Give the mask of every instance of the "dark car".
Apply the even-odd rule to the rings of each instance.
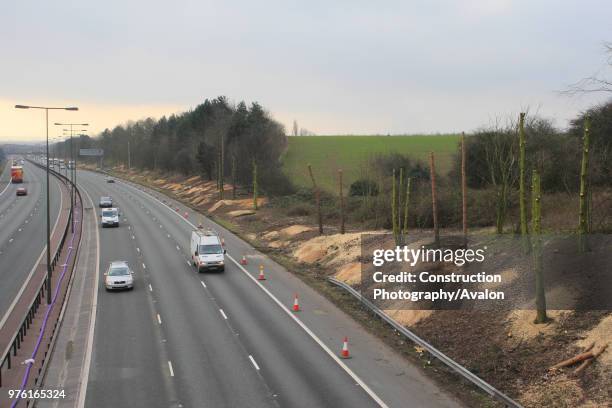
[[[115,183],[114,179],[110,178],[109,178],[105,181],[108,183]]]
[[[24,187],[19,187],[18,189],[17,187],[16,194],[18,196],[26,196],[27,194],[27,189]]]
[[[113,201],[111,197],[107,196],[100,198],[99,205],[100,208],[108,208],[113,207]]]

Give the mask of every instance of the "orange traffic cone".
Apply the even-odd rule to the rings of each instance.
[[[248,262],[245,256],[243,254],[241,261],[240,259],[240,264],[243,265],[247,265],[248,263]]]
[[[348,337],[344,337],[343,345],[342,348],[341,352],[340,357],[346,359],[350,358],[350,356],[348,348]]]
[[[259,274],[257,280],[266,280],[265,276],[264,275],[264,269],[263,265],[260,265],[259,270]]]
[[[301,310],[299,304],[298,300],[298,296],[296,292],[294,299],[293,310],[295,312],[299,312]]]

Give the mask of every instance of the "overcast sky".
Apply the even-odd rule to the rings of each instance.
[[[489,123],[493,118],[511,116],[528,107],[565,128],[568,120],[587,107],[605,99],[605,94],[568,98],[557,91],[606,67],[603,43],[612,40],[612,2],[608,0],[566,1],[455,0],[391,1],[301,1],[109,0],[101,1],[29,0],[3,2],[0,11],[0,140],[34,139],[44,135],[43,112],[15,110],[13,104],[78,105],[82,111],[52,113],[51,121],[88,121],[93,133],[131,119],[175,113],[192,108],[205,99],[225,94],[233,101],[258,101],[289,130],[293,120],[316,134],[421,133],[469,131]]]

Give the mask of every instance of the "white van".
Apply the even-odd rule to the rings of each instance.
[[[101,225],[103,228],[108,226],[113,227],[119,227],[119,217],[120,215],[117,208],[105,208],[101,210]]]
[[[190,250],[193,264],[199,272],[210,270],[215,270],[224,271],[225,261],[224,255],[226,252],[223,248],[219,236],[213,231],[206,231],[192,230]]]

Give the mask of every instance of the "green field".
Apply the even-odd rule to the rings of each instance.
[[[318,182],[324,190],[337,191],[337,170],[342,169],[344,173],[344,183],[346,187],[361,176],[365,169],[368,159],[378,154],[394,152],[404,154],[427,163],[430,151],[435,152],[437,173],[446,175],[452,164],[452,156],[456,153],[460,135],[413,135],[409,136],[306,136],[288,137],[288,149],[282,159],[284,171],[297,186],[311,186],[307,168],[308,162],[312,165]]]

